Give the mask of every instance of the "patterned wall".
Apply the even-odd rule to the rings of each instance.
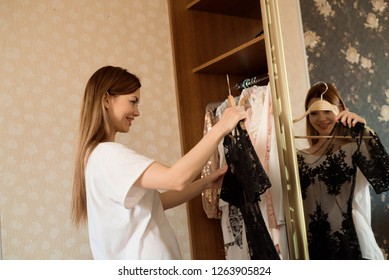
[[[173,163],[181,154],[178,126],[173,65],[167,4],[167,0],[43,0],[35,1],[13,0],[1,0],[0,5],[0,59],[0,134],[0,204],[1,250],[3,259],[91,259],[86,228],[76,229],[70,223],[70,208],[75,142],[81,101],[86,81],[95,70],[105,65],[116,65],[124,67],[140,76],[142,83],[141,117],[137,119],[129,134],[120,136],[119,141],[168,165]],[[168,216],[177,234],[184,258],[189,260],[190,254],[185,205],[168,212]]]
[[[389,2],[384,0],[371,0],[367,1],[347,0],[328,1],[324,0],[300,0],[305,42],[310,78],[312,84],[318,81],[329,81],[336,85],[350,110],[358,113],[366,118],[368,125],[374,129],[389,152],[389,49]],[[389,194],[384,193],[377,196],[372,190],[372,223],[379,245],[389,255],[389,227],[386,223],[389,219]]]

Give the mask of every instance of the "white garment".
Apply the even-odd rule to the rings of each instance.
[[[363,258],[373,260],[383,260],[384,256],[375,239],[373,231],[371,227],[371,209],[370,184],[358,168],[356,178],[356,182],[353,200],[353,207],[352,213],[353,219],[355,226],[362,255]]]
[[[95,259],[181,259],[180,253],[175,234],[165,215],[158,191],[135,186],[134,183],[141,175],[154,161],[138,154],[121,144],[112,142],[106,142],[98,145],[91,154],[86,166],[85,176],[86,180],[87,207],[89,236],[92,253]]]
[[[250,260],[249,250],[246,236],[246,232],[244,222],[240,212],[239,208],[230,205],[229,203],[219,199],[219,207],[222,213],[221,220],[221,225],[222,229],[225,252],[225,256],[226,260]],[[230,214],[230,211],[233,207],[235,211],[235,215],[239,213],[239,220],[238,216]]]

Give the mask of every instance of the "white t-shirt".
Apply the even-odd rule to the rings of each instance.
[[[98,145],[91,154],[87,163],[85,171],[87,202],[89,239],[93,257],[98,259],[181,259],[180,253],[175,234],[168,221],[162,206],[158,191],[139,187],[133,184],[154,160],[142,156],[121,144],[112,142],[105,142]]]

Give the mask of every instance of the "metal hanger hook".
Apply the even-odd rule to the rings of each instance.
[[[323,95],[327,92],[328,88],[328,87],[327,83],[323,82],[324,81],[320,81],[314,84],[314,86],[315,86],[319,84],[324,84],[325,85],[325,89],[321,94],[321,100],[323,100]]]

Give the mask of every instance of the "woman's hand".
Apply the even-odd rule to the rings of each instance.
[[[223,129],[225,135],[227,134],[235,128],[239,121],[244,119],[248,116],[247,115],[246,111],[244,110],[244,106],[234,106],[232,107],[228,107],[223,113],[220,119],[215,126],[218,125]]]
[[[161,199],[164,209],[169,209],[175,207],[192,199],[198,195],[206,189],[216,189],[221,188],[223,180],[224,175],[227,170],[227,166],[224,166],[208,175],[189,184],[187,188],[185,188],[181,191],[167,191],[160,194]]]
[[[209,175],[203,178],[203,179],[208,181],[207,182],[204,186],[206,187],[203,189],[217,189],[222,187],[222,184],[224,176],[228,168],[226,164],[225,166],[221,167],[220,169],[216,170]]]
[[[350,127],[350,128],[355,126],[357,122],[361,123],[366,124],[366,120],[360,116],[347,110],[345,110],[341,112],[336,116],[336,121],[340,121],[343,125]]]

